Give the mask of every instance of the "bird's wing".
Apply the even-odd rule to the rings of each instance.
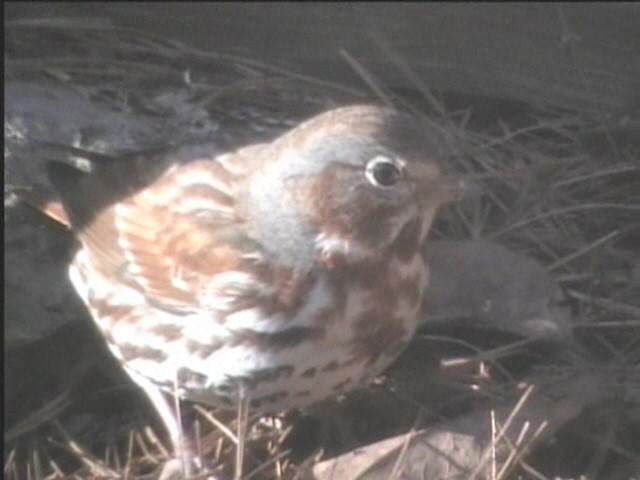
[[[84,173],[64,164],[54,163],[49,166],[50,179],[59,192],[74,229],[87,252],[93,267],[116,281],[123,282],[142,292],[148,300],[168,308],[186,311],[202,307],[203,289],[210,288],[211,279],[221,273],[237,270],[244,264],[255,246],[244,232],[243,219],[237,208],[238,179],[243,173],[242,154],[220,156],[215,159],[195,160],[183,165],[174,165],[148,184],[137,190],[121,186],[127,182],[127,169],[115,164],[98,166],[92,173]]]

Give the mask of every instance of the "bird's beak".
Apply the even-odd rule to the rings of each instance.
[[[461,177],[453,174],[443,175],[439,167],[433,164],[419,165],[419,168],[416,172],[418,181],[417,189],[419,198],[419,202],[428,207],[435,208],[446,203],[459,200],[468,195],[472,190],[469,183]]]
[[[460,200],[473,193],[475,189],[468,181],[459,176],[449,175],[442,178],[440,182],[436,185],[434,185],[436,192],[436,196],[442,204]]]

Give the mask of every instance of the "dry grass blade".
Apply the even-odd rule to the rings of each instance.
[[[480,476],[482,471],[491,457],[491,451],[495,448],[494,443],[498,444],[506,434],[511,425],[516,417],[522,409],[525,403],[532,393],[534,389],[534,385],[529,385],[525,390],[516,404],[508,417],[498,432],[497,436],[492,441],[490,445],[487,446],[480,457],[480,461],[469,477],[469,480],[474,480]]]
[[[551,480],[550,478],[544,475],[524,461],[521,461],[520,464],[523,470],[524,471],[530,475],[535,479],[538,480]]]
[[[412,440],[417,432],[417,428],[420,422],[421,415],[419,413],[414,423],[414,425],[405,437],[398,454],[394,465],[389,476],[390,480],[400,479],[402,475],[402,465],[408,450],[410,444]]]
[[[369,36],[387,58],[389,58],[425,99],[431,108],[441,116],[445,117],[447,113],[443,105],[431,92],[414,70],[410,66],[407,62],[391,45],[382,35],[378,29],[370,32]]]
[[[567,295],[587,304],[595,305],[616,312],[629,315],[633,317],[640,317],[640,308],[633,305],[624,304],[608,298],[598,297],[580,292],[576,290],[571,289],[567,291]],[[620,322],[608,321],[599,321],[579,326],[582,328],[624,327],[632,328],[637,327],[640,320],[635,320],[632,319]]]
[[[501,373],[505,379],[511,379],[511,374],[500,364],[495,361],[501,358],[518,351],[521,347],[533,341],[532,339],[526,339],[492,350],[484,350],[465,341],[449,337],[444,337],[432,335],[426,335],[422,337],[434,340],[443,341],[457,345],[461,345],[474,351],[475,355],[468,357],[444,359],[440,361],[441,368],[454,368],[465,365],[482,363],[483,361],[491,362],[495,369]]]
[[[6,446],[6,444],[14,441],[19,437],[38,428],[40,426],[54,419],[62,413],[70,405],[69,395],[69,391],[64,391],[52,400],[48,402],[42,407],[23,419],[5,433],[4,441]]]
[[[201,415],[217,429],[224,434],[225,437],[231,441],[234,445],[238,445],[238,439],[236,434],[226,425],[221,421],[216,418],[213,414],[201,406],[199,405],[194,405],[194,409]]]
[[[612,239],[619,235],[619,231],[613,231],[606,235],[585,246],[577,251],[558,260],[554,262],[547,266],[547,271],[552,271],[580,257]]]
[[[158,437],[155,432],[152,428],[147,426],[143,431],[144,437],[160,454],[164,458],[170,458],[170,451],[166,448],[162,442]],[[152,454],[149,450],[145,448],[145,451],[149,458],[154,458],[157,456]],[[142,441],[141,445],[144,443]]]
[[[127,453],[126,462],[123,468],[123,476],[125,480],[129,478],[130,471],[134,458],[134,448],[135,432],[129,432],[127,449]]]
[[[75,457],[90,470],[91,474],[97,477],[107,477],[114,478],[119,476],[119,473],[109,468],[99,459],[76,443],[68,434],[59,421],[53,419],[52,424],[66,442],[65,444],[59,444],[77,456]]]
[[[14,447],[5,458],[3,471],[5,476],[5,478],[9,478],[9,475],[12,474],[15,476],[17,474],[16,469],[17,468],[16,463],[16,450]]]
[[[345,50],[341,48],[340,54],[361,78],[365,83],[386,107],[393,108],[393,103],[371,74]]]
[[[250,480],[256,478],[260,478],[259,475],[265,472],[270,467],[275,465],[277,466],[281,460],[285,459],[290,452],[288,451],[281,451],[271,456],[268,461],[263,463],[257,467],[252,471],[246,474],[243,478],[243,480]],[[276,474],[274,478],[278,479],[282,478],[282,468],[276,468]],[[271,474],[267,477],[271,478]]]
[[[636,172],[636,173],[640,172],[640,167],[633,165],[622,165],[612,168],[607,168],[595,171],[565,179],[560,180],[553,184],[552,188],[558,188],[571,186],[583,182],[593,181],[593,180],[604,177],[622,174],[630,174]],[[583,160],[588,160],[588,157]]]
[[[505,228],[491,234],[489,238],[495,238],[504,235],[510,231],[524,227],[534,222],[542,220],[547,218],[574,212],[579,212],[587,210],[598,210],[602,209],[609,210],[617,210],[635,212],[640,212],[640,206],[633,205],[606,203],[599,204],[595,203],[589,203],[585,204],[565,207],[542,213],[540,213],[530,218],[523,219],[512,224]]]
[[[465,358],[444,360],[440,363],[444,367],[451,366],[455,366],[472,362],[476,363],[485,362],[495,362],[505,357],[523,350],[524,347],[536,341],[536,337],[519,340],[493,349],[478,351],[477,355]]]
[[[541,436],[544,430],[548,427],[548,423],[546,421],[542,421],[532,435],[531,434],[525,442],[526,434],[530,426],[529,422],[525,422],[517,440],[515,445],[511,445],[508,438],[505,440],[510,443],[511,452],[497,473],[495,478],[498,480],[503,479],[519,464],[521,459],[529,452],[530,448]]]
[[[244,461],[245,455],[245,450],[249,419],[249,396],[244,393],[244,391],[241,391],[240,397],[237,408],[237,434],[236,459],[234,473],[234,480],[241,480],[243,476]]]

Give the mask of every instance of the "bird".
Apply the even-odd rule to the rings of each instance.
[[[48,174],[80,245],[68,269],[71,282],[90,312],[114,357],[148,396],[178,449],[182,433],[167,393],[188,401],[230,409],[244,401],[251,411],[269,413],[307,406],[346,392],[375,378],[404,350],[416,330],[422,300],[429,283],[429,269],[423,257],[422,248],[437,210],[459,196],[460,184],[446,172],[445,156],[435,134],[411,114],[375,105],[348,105],[320,113],[271,140],[219,153],[196,152],[186,161],[171,161],[179,156],[174,146],[159,153],[155,162],[142,155],[116,159],[87,154],[92,164],[84,170],[58,162],[49,162]]]

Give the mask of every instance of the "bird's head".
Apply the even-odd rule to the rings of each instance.
[[[380,255],[403,235],[410,235],[418,245],[423,242],[434,214],[439,206],[456,196],[460,187],[445,177],[441,161],[444,154],[436,132],[427,130],[417,118],[389,109],[370,106],[353,106],[336,109],[317,116],[286,133],[265,147],[262,158],[247,185],[248,210],[256,233],[275,246],[284,260],[309,262],[318,260],[330,262],[339,259],[349,262]]]

